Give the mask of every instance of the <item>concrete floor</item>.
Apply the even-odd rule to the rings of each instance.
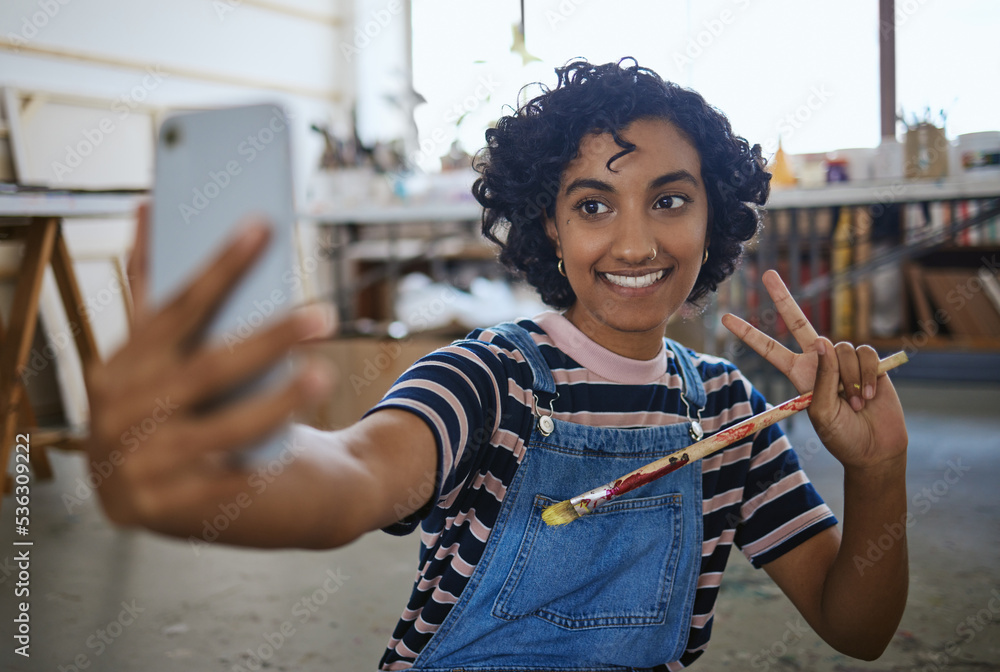
[[[13,499],[6,496],[0,516],[0,663],[2,670],[219,671],[260,669],[331,672],[373,670],[405,601],[415,568],[417,537],[397,538],[372,533],[349,548],[330,552],[257,552],[214,546],[200,547],[143,533],[116,531],[105,522],[92,498],[68,511],[62,495],[75,492],[84,466],[78,455],[54,455],[55,482],[33,484],[31,516],[31,658],[14,655],[15,587]],[[861,670],[1000,670],[1000,598],[1000,524],[1000,389],[908,383],[900,385],[911,438],[908,484],[915,523],[909,531],[911,567],[910,601],[896,637],[881,660],[870,664],[839,656],[810,632],[803,632],[795,610],[763,572],[753,570],[738,552],[734,553],[720,596],[712,645],[694,670],[812,670],[846,672]],[[838,464],[823,452],[804,451],[802,461],[817,487],[839,516],[842,506]],[[806,420],[790,428],[797,446],[806,447],[813,436]],[[955,480],[947,470],[958,461],[971,469]]]

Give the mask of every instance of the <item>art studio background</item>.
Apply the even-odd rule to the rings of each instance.
[[[676,317],[667,334],[696,349],[730,358],[742,367],[774,404],[795,395],[790,385],[721,327],[720,316],[730,310],[791,344],[759,281],[764,269],[777,268],[821,334],[909,354],[913,361],[895,374],[910,429],[910,601],[898,634],[881,660],[867,664],[840,656],[818,639],[767,577],[734,556],[718,602],[712,645],[697,665],[704,670],[1000,670],[1000,507],[994,486],[1000,471],[1000,103],[999,6],[986,0],[847,0],[837,3],[750,0],[610,2],[606,0],[182,0],[134,4],[117,0],[6,0],[0,10],[0,392],[5,430],[33,431],[31,530],[32,658],[13,655],[18,577],[14,496],[7,494],[0,505],[0,659],[13,670],[341,670],[374,669],[411,588],[418,539],[371,534],[345,550],[256,552],[114,529],[101,514],[79,445],[89,418],[80,361],[110,355],[128,336],[129,309],[122,274],[135,235],[132,212],[151,186],[156,129],[169,112],[262,102],[284,106],[291,123],[297,223],[295,277],[286,289],[296,302],[329,302],[342,324],[336,338],[303,349],[333,361],[340,373],[339,391],[307,421],[321,428],[343,427],[359,418],[415,359],[472,329],[544,309],[536,295],[502,269],[479,233],[480,207],[471,199],[472,160],[489,126],[536,90],[525,83],[554,84],[553,69],[578,55],[597,63],[633,56],[662,76],[697,90],[728,115],[736,132],[763,146],[774,176],[763,228],[740,269],[705,308]],[[838,467],[801,417],[787,426],[807,472],[838,515],[842,507]],[[59,221],[48,269],[30,265],[33,217]],[[93,340],[81,335],[75,313],[85,305]],[[872,547],[870,561],[897,539],[889,529]],[[11,494],[18,472],[10,456],[6,491]],[[31,297],[38,310],[24,310],[19,292]]]

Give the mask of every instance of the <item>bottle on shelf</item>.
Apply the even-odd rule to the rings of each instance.
[[[845,280],[838,280],[833,284],[832,299],[832,337],[834,341],[849,340],[853,339],[854,306],[851,285]],[[851,228],[852,226],[851,209],[847,207],[841,207],[837,223],[834,230],[831,269],[832,274],[835,278],[846,272],[851,265],[853,240]]]

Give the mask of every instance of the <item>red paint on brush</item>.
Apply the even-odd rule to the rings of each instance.
[[[690,457],[686,451],[680,458],[670,458],[669,464],[653,470],[636,473],[617,480],[605,491],[604,499],[608,500],[630,491],[682,467],[690,462]],[[696,447],[700,446],[699,450],[708,449],[704,454],[713,452],[721,447],[731,445],[747,437],[773,422],[758,417],[743,422],[694,445]],[[785,402],[768,412],[773,418],[773,411],[784,411],[789,415],[807,408],[811,403],[814,394],[810,392]],[[580,501],[588,510],[591,500],[587,499]],[[704,453],[695,451],[699,458]]]
[[[610,489],[608,489],[606,495],[609,499],[632,490],[680,468],[689,463],[689,457],[686,453],[668,465],[649,472],[641,473],[637,473],[622,479],[616,480]]]
[[[742,423],[721,432],[712,437],[713,441],[720,441],[725,445],[730,445],[743,439],[761,429],[761,422],[748,422]],[[811,403],[813,394],[810,392],[780,404],[775,410],[798,412],[808,407]]]
[[[721,432],[713,437],[727,445],[741,440],[757,430],[751,423],[745,425],[737,425]]]
[[[776,407],[785,410],[790,410],[796,412],[806,409],[810,405],[813,398],[813,392],[809,392],[786,402]]]

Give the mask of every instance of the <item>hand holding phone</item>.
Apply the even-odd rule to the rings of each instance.
[[[257,236],[235,235],[162,306],[135,312],[131,338],[107,360],[90,362],[84,370],[91,414],[90,434],[85,445],[91,470],[89,483],[96,489],[107,516],[115,523],[142,526],[168,534],[212,541],[225,531],[230,541],[258,546],[280,543],[279,530],[287,530],[281,511],[296,508],[286,493],[297,492],[304,477],[314,470],[301,454],[291,467],[281,462],[289,476],[279,485],[268,485],[267,496],[251,486],[247,472],[231,469],[227,458],[286,423],[290,413],[315,404],[328,390],[330,377],[322,364],[297,371],[288,383],[244,398],[206,413],[194,412],[197,405],[266,370],[305,338],[328,335],[329,321],[318,305],[302,309],[261,329],[231,351],[221,343],[210,345],[197,338],[210,318],[260,258],[266,246],[269,229],[256,226]],[[136,243],[127,268],[137,310],[146,303],[144,290],[148,257],[148,205],[139,210]],[[216,525],[220,503],[259,501],[252,513],[224,519],[225,530]]]
[[[87,364],[85,375],[92,423],[86,445],[91,480],[110,519],[120,524],[138,524],[163,533],[212,541],[216,537],[256,546],[296,542],[301,530],[290,528],[287,517],[300,510],[294,496],[315,470],[304,453],[289,465],[285,454],[291,414],[316,404],[329,387],[330,376],[321,363],[292,373],[284,362],[294,344],[329,333],[330,321],[318,306],[292,311],[294,286],[282,272],[290,266],[292,211],[287,139],[277,136],[284,119],[270,107],[215,111],[172,117],[162,128],[154,204],[140,208],[136,244],[127,269],[135,306],[132,337],[108,359]],[[271,482],[264,493],[252,487],[246,471],[232,469],[235,455],[272,476],[276,464],[289,478]],[[249,513],[223,520],[225,527],[206,528],[206,521],[218,520],[220,504],[258,502]],[[268,225],[246,228],[249,213]],[[273,458],[260,451],[263,436],[265,449],[278,452]],[[285,381],[271,386],[275,374]]]
[[[296,301],[290,281],[292,264],[292,231],[294,216],[288,119],[280,108],[269,104],[177,114],[167,118],[161,126],[157,145],[150,242],[151,246],[149,288],[151,307],[163,306],[197,271],[205,266],[240,225],[252,218],[270,225],[269,244],[252,268],[215,311],[200,337],[206,345],[224,345],[230,353],[254,334],[288,313]],[[278,385],[290,375],[289,360],[256,377],[226,390],[200,407],[202,413],[211,413],[237,399]],[[260,439],[249,455],[253,462],[276,460],[288,446],[288,426]]]

